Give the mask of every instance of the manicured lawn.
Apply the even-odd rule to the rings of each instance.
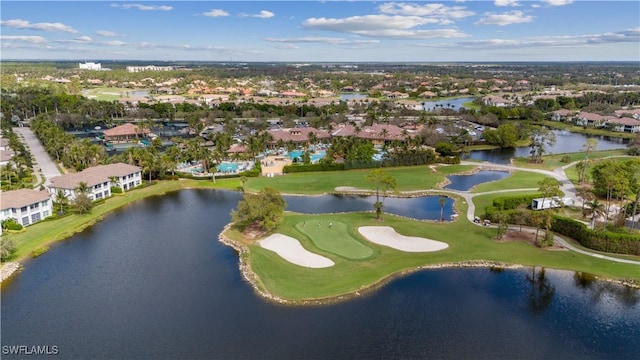
[[[319,216],[311,222],[306,222],[307,217],[303,216],[301,221],[295,224],[295,229],[299,231],[302,235],[307,235],[317,247],[321,249],[348,259],[363,259],[372,256],[374,253],[373,249],[364,244],[358,235],[351,233],[351,229],[346,223],[339,221],[335,221],[336,215],[328,215],[323,217]],[[292,215],[292,221],[295,221],[296,217]]]
[[[474,215],[480,217],[484,216],[486,207],[492,205],[493,201],[496,197],[507,196],[511,196],[526,195],[538,193],[537,189],[532,191],[516,191],[500,193],[492,194],[478,195],[473,197],[473,201],[475,208]]]
[[[373,256],[363,260],[352,260],[321,248],[306,236],[301,236],[297,226],[301,220],[311,223],[327,219],[327,215],[313,215],[287,214],[277,232],[298,238],[306,249],[332,259],[336,264],[330,268],[312,269],[295,265],[284,260],[273,252],[262,248],[256,244],[250,244],[247,259],[258,278],[258,286],[284,299],[293,300],[325,299],[361,291],[403,272],[412,270],[423,266],[479,260],[580,271],[612,278],[625,278],[640,279],[637,266],[608,261],[568,251],[554,251],[537,248],[523,242],[499,243],[492,239],[495,235],[495,229],[473,225],[464,219],[449,223],[432,223],[415,221],[387,215],[384,222],[377,221],[372,213],[341,214],[340,221],[346,224],[346,231],[354,234],[359,226],[393,226],[399,234],[428,238],[449,243],[449,248],[438,252],[422,253],[407,253],[371,243],[367,245],[376,251]]]
[[[518,189],[539,188],[538,182],[547,177],[546,175],[531,172],[521,171],[515,171],[510,176],[500,180],[480,184],[474,187],[471,192],[478,193],[508,189]],[[493,195],[497,197],[501,195]]]
[[[361,169],[357,170],[303,173],[295,173],[271,178],[265,177],[249,178],[246,184],[247,190],[258,191],[266,187],[274,188],[283,193],[317,194],[334,192],[336,187],[345,186],[371,190],[375,190],[375,184],[366,181],[367,174],[373,169]],[[442,183],[447,175],[471,170],[474,166],[462,165],[438,166],[435,173],[427,165],[421,166],[384,168],[388,174],[397,180],[397,191],[406,191],[432,189],[436,189],[438,184]]]

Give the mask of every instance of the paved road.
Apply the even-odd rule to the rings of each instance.
[[[43,147],[35,135],[29,127],[13,127],[14,132],[20,136],[34,157],[36,162],[35,168],[36,176],[40,178],[39,184],[42,184],[42,177],[44,177],[44,185],[48,185],[51,178],[58,176],[62,174]]]

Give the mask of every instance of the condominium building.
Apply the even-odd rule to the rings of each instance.
[[[6,191],[0,192],[0,220],[3,221],[10,218],[14,219],[21,225],[26,226],[42,220],[52,215],[52,203],[49,193],[45,191],[38,191],[31,189],[17,189],[19,190]]]

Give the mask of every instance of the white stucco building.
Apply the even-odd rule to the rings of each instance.
[[[83,63],[79,63],[79,69],[92,70],[101,70],[102,68],[101,63],[87,62]]]
[[[17,189],[19,190],[6,191],[0,192],[0,222],[13,217],[21,225],[26,226],[42,220],[52,215],[52,202],[49,193],[45,191],[38,191],[31,189]]]
[[[102,165],[88,168],[78,173],[67,174],[52,178],[47,188],[51,196],[55,197],[59,190],[62,190],[69,200],[75,199],[76,190],[81,183],[85,183],[89,188],[88,196],[93,200],[104,198],[111,196],[111,186],[119,186],[124,192],[138,186],[142,183],[142,171],[140,167],[122,163]],[[117,178],[117,183],[113,183],[111,179],[113,177]]]

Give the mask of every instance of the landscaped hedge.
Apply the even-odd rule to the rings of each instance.
[[[493,206],[499,210],[508,210],[515,209],[524,204],[530,205],[533,199],[540,198],[542,197],[542,194],[537,193],[537,194],[510,196],[496,197],[493,201]]]
[[[338,171],[345,170],[345,164],[339,163],[319,163],[315,164],[286,165],[283,169],[283,173],[296,173],[305,172],[328,171]]]
[[[552,225],[552,230],[560,234],[573,238],[586,247],[594,250],[612,253],[633,255],[640,256],[640,235],[628,233],[617,233],[605,230],[591,230],[584,224],[573,219],[554,215]]]

